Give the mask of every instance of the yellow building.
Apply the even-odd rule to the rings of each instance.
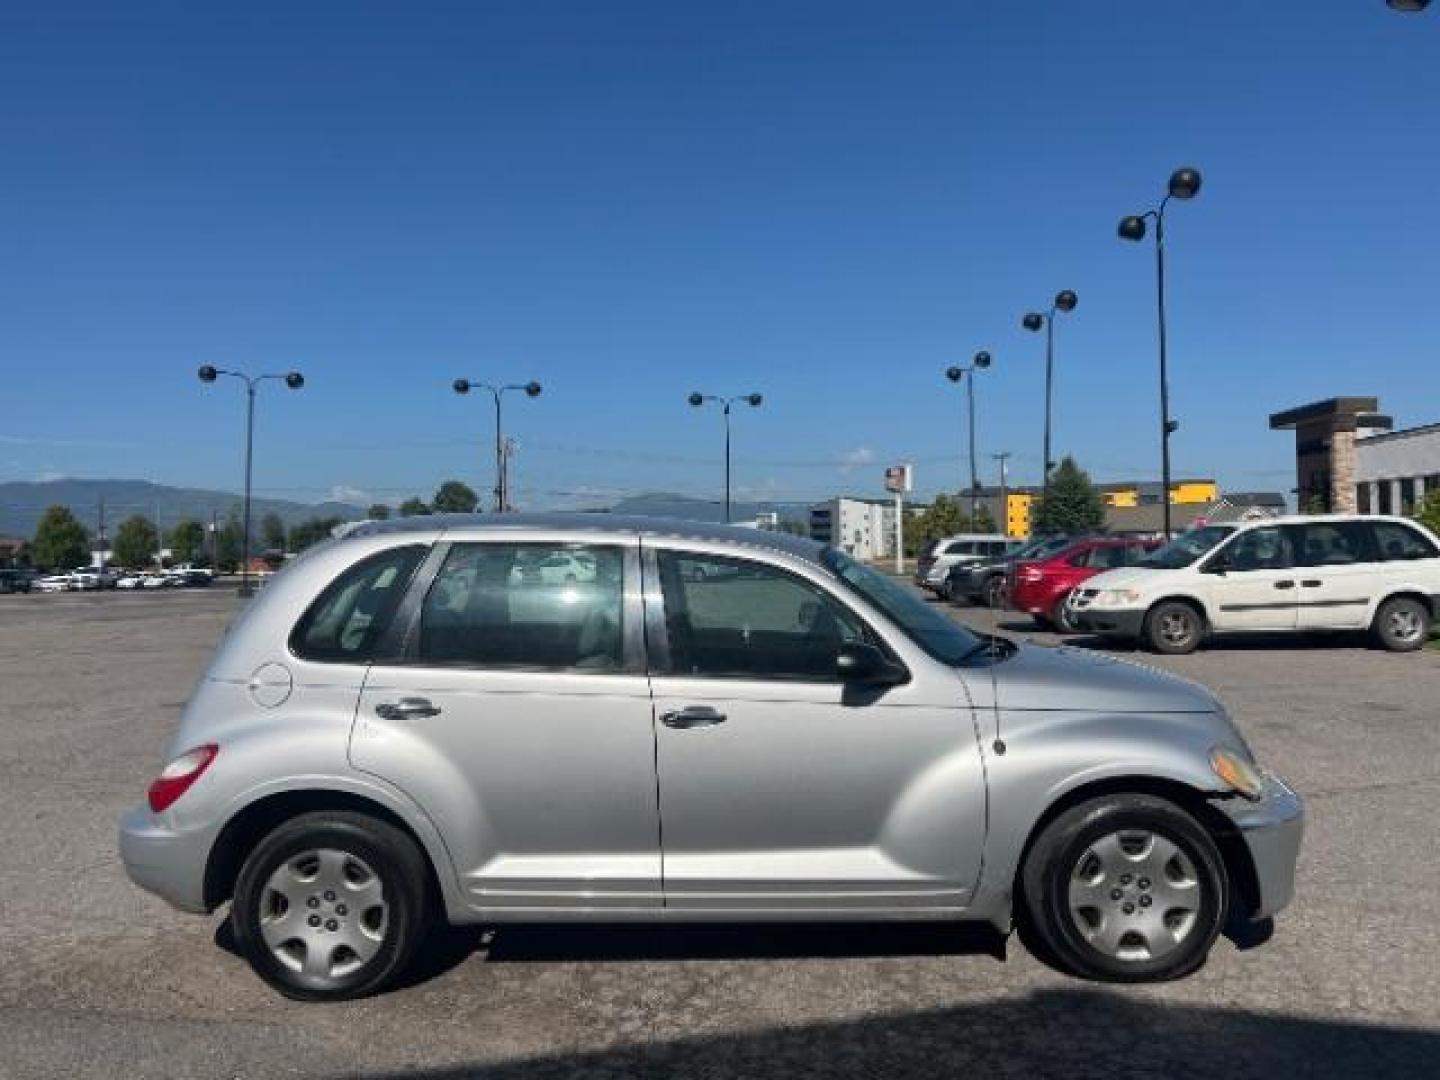
[[[1032,517],[1040,492],[1038,488],[1027,487],[1008,490],[1002,516],[1008,536],[1028,540],[1032,531]],[[1106,508],[1125,509],[1159,504],[1160,484],[1148,481],[1131,481],[1098,485]],[[1184,479],[1171,481],[1170,499],[1171,505],[1208,506],[1218,501],[1222,495],[1218,484],[1214,479]],[[1000,500],[998,488],[983,489],[982,496],[994,516]]]

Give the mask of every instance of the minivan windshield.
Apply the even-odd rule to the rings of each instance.
[[[839,549],[827,547],[822,554],[822,562],[848,588],[880,611],[904,631],[906,635],[930,655],[943,663],[956,665],[973,656],[983,643],[981,638],[926,604],[912,592],[893,579],[854,559]]]
[[[1210,525],[1194,529],[1181,535],[1134,564],[1140,567],[1167,569],[1176,569],[1188,566],[1210,551],[1235,531],[1234,525]]]

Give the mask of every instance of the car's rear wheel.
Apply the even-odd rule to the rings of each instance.
[[[1049,824],[1033,844],[1022,873],[1025,911],[1049,959],[1081,977],[1118,982],[1160,981],[1185,976],[1203,964],[1223,924],[1230,889],[1223,861],[1212,838],[1190,814],[1170,801],[1149,795],[1115,794],[1088,801],[1066,811]]]
[[[428,870],[424,855],[410,837],[391,824],[359,813],[318,812],[298,816],[267,835],[245,861],[236,883],[232,915],[236,943],[255,971],[283,995],[300,1000],[337,1001],[373,994],[395,979],[409,963],[426,932],[429,919]]]
[[[1422,602],[1406,597],[1398,597],[1386,601],[1378,608],[1372,627],[1373,636],[1381,647],[1390,651],[1412,651],[1422,647],[1428,636],[1431,623],[1431,612]]]
[[[1145,637],[1150,646],[1157,652],[1174,655],[1187,654],[1194,651],[1200,645],[1204,632],[1204,621],[1198,611],[1188,603],[1169,601],[1157,605],[1149,611],[1145,624]]]
[[[1008,591],[1005,577],[1001,575],[994,575],[985,583],[984,590],[985,603],[991,608],[1002,608],[1006,606],[1008,597]]]

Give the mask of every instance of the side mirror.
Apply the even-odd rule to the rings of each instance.
[[[898,684],[907,680],[908,674],[902,666],[889,660],[879,648],[866,643],[850,642],[842,644],[837,655],[837,672],[841,680],[846,683],[877,686]]]
[[[1228,553],[1222,552],[1210,558],[1201,569],[1202,573],[1224,576],[1231,567],[1231,561]]]

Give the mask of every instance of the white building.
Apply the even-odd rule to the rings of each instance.
[[[1355,478],[1358,509],[1361,513],[1412,514],[1429,492],[1440,490],[1440,424],[1432,424],[1400,431],[1358,432],[1355,443]]]
[[[809,531],[812,539],[838,547],[860,560],[876,560],[895,557],[895,507],[893,499],[868,499],[837,497],[811,507],[809,518]],[[907,517],[922,513],[925,507],[906,503],[905,510]]]

